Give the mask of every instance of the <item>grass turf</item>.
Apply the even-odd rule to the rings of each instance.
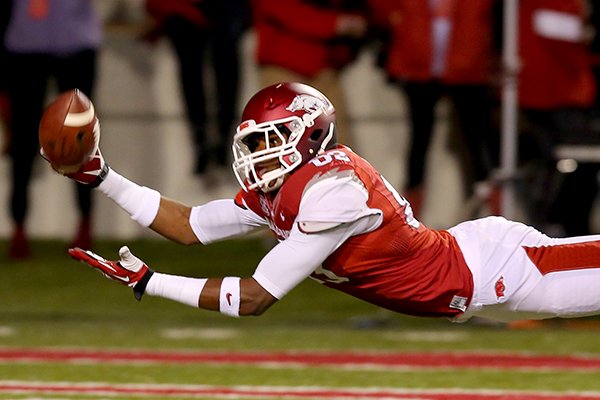
[[[533,330],[508,330],[501,326],[470,323],[456,325],[445,320],[414,318],[383,312],[375,307],[307,280],[261,317],[234,319],[212,312],[198,310],[161,299],[146,297],[138,304],[130,290],[107,280],[83,264],[71,260],[65,251],[65,244],[59,241],[34,241],[34,258],[19,263],[0,259],[0,346],[6,348],[29,347],[50,347],[170,350],[300,351],[304,350],[410,352],[418,351],[523,352],[551,355],[590,354],[600,358],[597,319],[587,318],[578,325],[555,320]],[[321,367],[307,368],[273,368],[227,365],[137,365],[0,362],[0,380],[11,380],[131,383],[163,383],[233,385],[301,385],[430,388],[528,389],[566,391],[600,391],[598,372],[564,371],[515,371],[464,369],[449,370],[361,371]],[[158,271],[191,276],[250,276],[254,267],[266,250],[260,237],[205,246],[185,247],[154,239],[127,241],[133,252]],[[108,258],[115,258],[121,242],[100,241],[94,250]],[[0,242],[0,251],[8,245]]]

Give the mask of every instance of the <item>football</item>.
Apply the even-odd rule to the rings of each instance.
[[[54,169],[63,174],[76,172],[85,163],[90,160],[97,150],[100,137],[99,123],[92,103],[88,97],[78,89],[73,89],[59,95],[55,100],[48,105],[42,116],[39,127],[39,142],[45,157],[51,164]]]

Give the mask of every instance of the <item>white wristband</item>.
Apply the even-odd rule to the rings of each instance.
[[[234,317],[239,317],[240,305],[240,277],[225,277],[222,281],[220,291],[220,312],[223,314]]]
[[[144,227],[148,227],[154,220],[159,210],[161,194],[158,191],[145,187],[139,185],[127,179],[116,172],[111,168],[104,180],[97,188],[104,193],[116,203],[131,216],[131,218]]]
[[[199,307],[199,297],[206,283],[207,279],[193,278],[164,274],[155,272],[149,280],[145,290],[146,294],[165,298],[179,302],[197,308]]]

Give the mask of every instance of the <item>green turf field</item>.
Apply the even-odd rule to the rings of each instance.
[[[61,241],[36,241],[33,245],[34,258],[25,262],[12,262],[0,257],[0,350],[81,351],[131,351],[185,354],[228,354],[335,353],[396,354],[465,352],[476,355],[513,353],[552,356],[558,355],[600,359],[600,326],[593,317],[577,323],[551,322],[537,329],[509,330],[501,326],[470,323],[453,324],[445,320],[431,320],[394,315],[308,280],[262,316],[235,319],[146,296],[141,303],[134,300],[131,290],[108,280],[84,265],[70,259]],[[421,368],[354,365],[342,367],[330,364],[306,366],[297,364],[182,362],[128,362],[124,360],[36,360],[0,358],[0,399],[49,398],[102,398],[121,399],[147,397],[151,395],[54,392],[46,390],[17,392],[2,391],[2,384],[74,384],[147,385],[215,385],[221,387],[287,387],[418,389],[434,389],[443,392],[457,389],[576,392],[592,392],[600,397],[600,367],[588,369],[569,367],[511,369],[448,364],[440,355],[440,364]],[[249,276],[265,250],[261,240],[257,238],[206,246],[185,247],[159,240],[127,241],[133,252],[157,270],[190,276]],[[121,242],[103,241],[94,250],[108,258],[115,258]],[[221,397],[155,394],[152,398],[233,398],[237,395]],[[0,241],[0,252],[5,253],[7,241]]]

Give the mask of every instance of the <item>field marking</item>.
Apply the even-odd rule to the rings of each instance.
[[[174,340],[189,339],[214,340],[230,340],[241,336],[241,332],[235,329],[221,328],[172,328],[168,329],[161,330],[161,336],[165,337],[165,338]]]
[[[271,368],[330,367],[348,369],[395,370],[475,368],[480,369],[506,369],[538,372],[564,370],[582,372],[593,372],[600,371],[600,357],[575,356],[571,355],[553,356],[513,353],[425,352],[390,353],[370,352],[241,352],[225,351],[221,352],[207,351],[153,351],[70,349],[38,348],[0,348],[0,363],[21,362],[25,363],[40,362],[73,363],[158,364],[162,363],[228,365],[248,364],[257,367]]]
[[[385,332],[381,334],[384,339],[399,341],[421,342],[450,343],[468,340],[470,333],[453,331],[429,331],[417,330],[413,331],[409,330],[398,332]],[[173,340],[190,339],[213,340],[230,340],[240,336],[244,333],[238,329],[224,328],[169,328],[160,331],[160,335],[165,338]]]
[[[16,330],[12,327],[8,326],[0,326],[0,336],[4,337],[13,336],[16,334]]]
[[[388,340],[419,342],[448,343],[467,341],[471,334],[466,332],[452,331],[432,331],[414,330],[416,331],[404,330],[406,331],[392,332],[383,332],[382,337]]]
[[[275,398],[280,399],[344,399],[367,400],[371,399],[384,400],[504,400],[508,398],[513,400],[600,400],[600,393],[594,392],[577,393],[573,392],[562,393],[525,391],[442,389],[367,388],[308,387],[288,386],[222,386],[200,385],[148,384],[112,384],[88,382],[58,382],[0,381],[0,394],[29,394],[105,396],[139,396],[164,398],[175,397],[197,398],[212,397],[227,399]]]

